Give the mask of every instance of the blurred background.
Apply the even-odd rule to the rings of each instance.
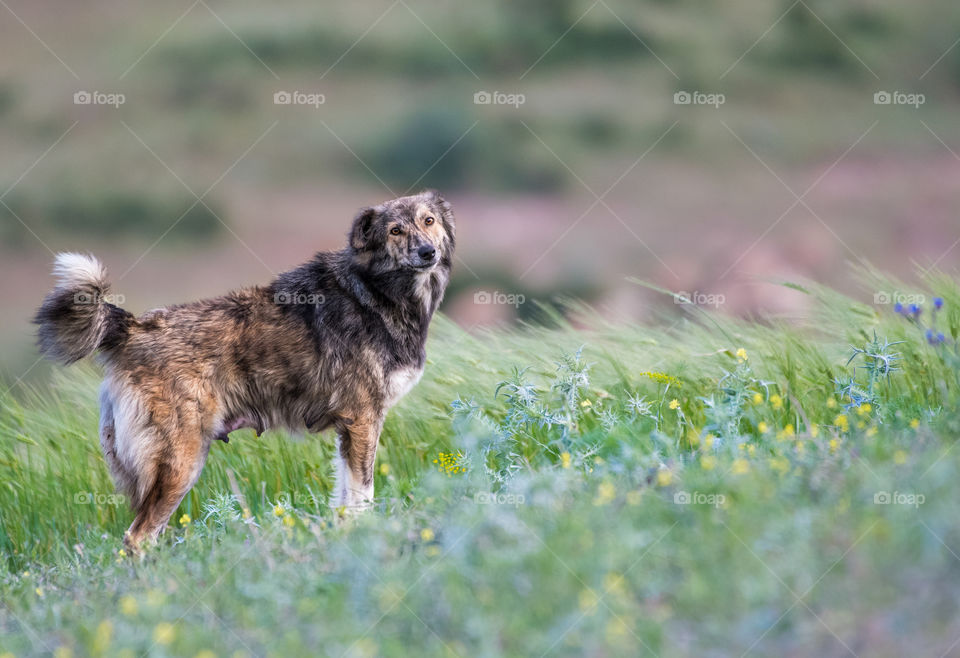
[[[28,318],[49,287],[53,251],[88,250],[105,260],[124,307],[137,312],[268,280],[321,250],[339,248],[355,209],[425,187],[439,188],[453,202],[458,218],[459,255],[444,311],[468,328],[542,319],[542,308],[565,298],[580,298],[614,321],[644,320],[671,301],[631,282],[644,279],[726,313],[802,314],[804,298],[771,282],[811,279],[856,291],[852,265],[873,265],[910,279],[930,266],[953,272],[960,261],[960,134],[960,5],[946,0],[927,0],[921,7],[892,0],[737,0],[727,3],[663,0],[497,0],[468,4],[437,0],[366,1],[362,3],[177,1],[164,3],[2,0],[0,10],[0,219],[3,319],[0,325],[0,373],[10,383],[42,376]]]

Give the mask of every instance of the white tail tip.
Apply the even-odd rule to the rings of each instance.
[[[58,287],[72,287],[86,284],[105,285],[107,277],[106,269],[100,261],[91,255],[68,252],[56,254],[53,272],[58,281]]]

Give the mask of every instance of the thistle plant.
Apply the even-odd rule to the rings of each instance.
[[[903,341],[890,342],[886,339],[880,340],[874,331],[873,340],[862,348],[851,346],[853,353],[847,362],[847,367],[860,357],[862,365],[854,367],[852,376],[835,379],[836,390],[847,409],[869,405],[873,408],[879,408],[878,385],[888,380],[891,373],[899,370],[900,353],[891,351],[892,347]],[[866,373],[865,381],[858,377],[858,370],[862,373]]]

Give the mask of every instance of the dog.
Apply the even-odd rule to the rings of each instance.
[[[199,478],[213,442],[240,428],[252,428],[259,433],[271,428],[317,432],[333,427],[337,435],[336,485],[330,504],[356,511],[372,503],[375,455],[385,415],[419,380],[424,368],[427,330],[449,281],[455,246],[455,220],[451,206],[439,193],[430,190],[360,210],[353,220],[345,249],[317,253],[309,262],[280,275],[268,285],[237,290],[221,297],[157,309],[138,317],[111,303],[106,270],[95,257],[72,253],[59,253],[53,266],[58,285],[45,298],[34,319],[41,353],[66,365],[95,352],[106,373],[100,391],[99,437],[103,454],[118,490],[128,496],[136,516],[124,536],[124,544],[136,553],[146,541],[155,541],[180,503]]]

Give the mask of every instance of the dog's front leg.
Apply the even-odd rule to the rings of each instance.
[[[338,450],[336,470],[336,484],[332,503],[337,509],[342,507],[352,510],[364,509],[371,505],[374,497],[373,472],[377,447],[382,424],[382,418],[370,418],[366,419],[355,419],[351,424],[338,428]]]

